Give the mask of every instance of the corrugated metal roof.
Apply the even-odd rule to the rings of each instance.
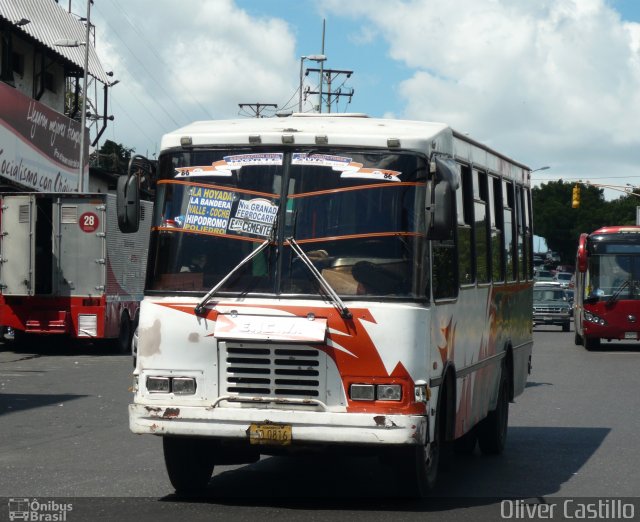
[[[84,42],[86,34],[86,25],[53,0],[0,0],[0,16],[14,25],[23,18],[29,20],[28,24],[16,27],[36,40],[57,54],[67,59],[83,70],[84,66],[85,48],[82,46],[73,48],[56,46],[55,42],[61,40],[75,40]],[[89,50],[89,62],[88,73],[99,81],[106,83],[110,81],[100,62],[93,46],[90,41]]]

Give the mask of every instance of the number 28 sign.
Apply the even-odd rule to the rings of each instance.
[[[99,217],[95,213],[91,212],[85,212],[80,216],[79,221],[79,226],[83,232],[88,233],[96,231],[99,227]]]

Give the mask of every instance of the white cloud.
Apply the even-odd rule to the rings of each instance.
[[[158,144],[162,134],[192,121],[201,119],[234,117],[238,115],[239,103],[273,103],[281,105],[289,100],[297,87],[298,59],[295,52],[295,41],[292,29],[281,19],[251,17],[231,0],[218,0],[211,2],[188,0],[180,4],[142,0],[126,3],[126,10],[115,0],[113,5],[96,9],[99,50],[105,69],[113,68],[120,83],[113,88],[114,107],[119,109],[119,121],[113,121],[112,129],[129,130],[126,134],[118,132],[118,141],[142,151]]]
[[[443,2],[420,0],[395,1],[359,0],[328,0],[322,5],[335,16],[351,16],[379,32],[388,42],[390,56],[415,71],[400,81],[398,91],[405,104],[402,117],[443,121],[534,166],[553,164],[556,176],[615,171],[638,175],[640,128],[636,119],[640,111],[640,25],[622,22],[618,14],[603,0],[544,0],[517,2],[510,0],[450,0]]]

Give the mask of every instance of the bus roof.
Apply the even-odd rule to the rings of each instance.
[[[321,114],[313,113],[271,118],[249,118],[225,120],[197,121],[164,135],[161,142],[161,151],[182,147],[182,138],[190,138],[192,146],[237,146],[294,144],[308,146],[324,145],[387,148],[425,152],[436,150],[451,153],[461,160],[481,165],[496,171],[505,171],[505,162],[519,171],[514,177],[522,179],[524,172],[528,174],[529,168],[452,129],[444,123],[404,120],[370,118],[362,114]]]
[[[602,235],[619,234],[640,234],[640,226],[628,225],[623,226],[608,226],[598,229],[590,234],[590,236]]]
[[[291,116],[272,118],[247,118],[231,120],[197,121],[165,135],[162,140],[161,150],[181,146],[180,139],[185,136],[191,136],[194,146],[203,145],[248,145],[250,136],[260,136],[260,143],[264,145],[282,145],[284,135],[292,135],[296,144],[317,145],[316,136],[326,136],[330,144],[340,146],[348,145],[380,147],[388,147],[387,140],[395,138],[408,143],[409,148],[403,144],[402,148],[425,150],[434,138],[446,132],[451,136],[451,131],[446,124],[386,119],[374,119],[361,115],[350,114],[340,115],[296,114]]]

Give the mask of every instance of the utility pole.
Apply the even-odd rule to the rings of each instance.
[[[322,102],[323,80],[323,72],[324,62],[320,62],[319,77],[320,82],[318,94],[318,112],[322,114]],[[325,55],[325,39],[326,19],[323,19],[322,37],[321,52],[322,55]]]
[[[355,93],[353,89],[343,92],[341,88],[332,92],[332,83],[341,76],[343,75],[349,78],[353,73],[353,71],[349,70],[323,69],[309,68],[307,72],[317,72],[326,78],[327,90],[325,91],[320,90],[318,91],[310,91],[306,94],[319,94],[320,99],[322,99],[322,95],[327,95],[327,103],[326,101],[327,112],[331,113],[331,106],[334,100],[337,104],[341,96],[349,96],[349,102]],[[324,85],[322,79],[320,85]]]
[[[277,110],[277,104],[263,103],[240,103],[239,106],[241,110],[246,107],[251,109],[256,118],[260,118],[263,109],[271,107]]]

